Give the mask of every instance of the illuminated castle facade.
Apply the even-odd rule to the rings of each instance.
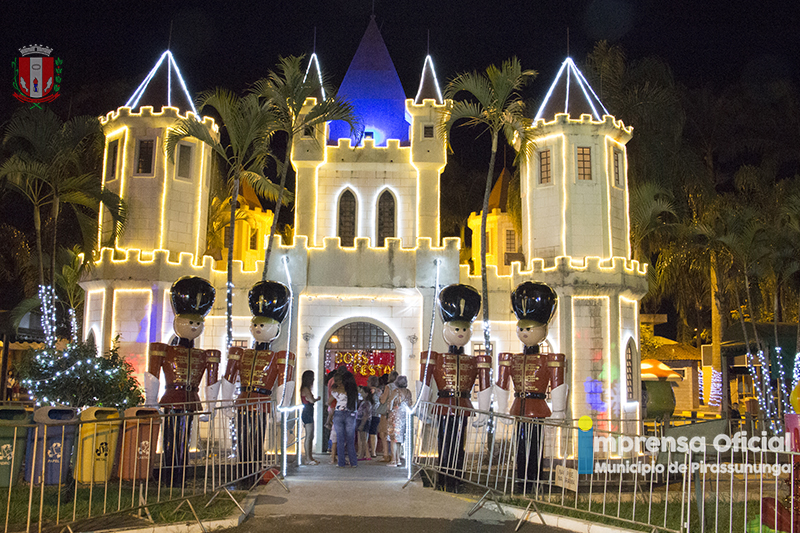
[[[339,90],[354,106],[366,129],[361,139],[351,139],[343,124],[331,123],[297,139],[291,159],[296,172],[295,235],[292,245],[276,245],[267,278],[290,284],[293,295],[291,312],[273,348],[297,352],[297,375],[311,368],[319,377],[338,355],[373,352],[393,355],[394,366],[413,383],[419,372],[419,353],[428,348],[446,352],[439,316],[434,316],[435,288],[458,282],[480,287],[480,279],[459,263],[459,239],[439,237],[440,175],[446,164],[446,149],[435,128],[438,115],[445,107],[430,58],[426,58],[417,95],[407,98],[373,18]],[[508,295],[525,280],[545,281],[556,289],[560,305],[548,336],[547,349],[567,354],[572,417],[590,414],[611,419],[639,417],[638,299],[646,292],[645,268],[630,260],[626,151],[631,130],[609,116],[568,59],[532,127],[537,139],[537,155],[522,168],[523,229],[518,244],[523,260],[498,269],[499,253],[489,263],[493,353],[521,351]],[[204,255],[212,153],[202,143],[189,141],[179,147],[173,162],[164,157],[163,140],[175,118],[194,112],[190,102],[156,102],[143,87],[127,105],[101,118],[106,136],[104,183],[127,201],[131,212],[128,230],[113,249],[103,249],[96,267],[82,283],[87,292],[83,335],[92,335],[104,351],[118,335],[121,351],[143,372],[150,342],[169,342],[172,336],[169,286],[183,274],[205,277],[217,288],[217,298],[198,346],[225,351],[225,263]],[[261,261],[248,260],[240,249],[234,267],[234,343],[244,345],[250,342],[247,291],[261,278]],[[265,226],[241,223],[245,246],[263,254]],[[570,100],[559,86],[580,81],[581,99]],[[180,75],[169,53],[162,57],[174,87]],[[483,350],[480,324],[476,322],[470,351]],[[215,134],[218,128],[209,117],[202,121]],[[309,72],[319,68],[313,55]],[[358,370],[369,373],[366,362]]]

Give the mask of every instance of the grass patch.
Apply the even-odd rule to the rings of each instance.
[[[8,517],[8,532],[25,531],[28,519],[28,503],[30,498],[30,524],[38,524],[40,509],[43,528],[76,521],[84,522],[91,520],[93,529],[108,529],[148,524],[146,511],[140,509],[139,497],[146,498],[148,509],[155,523],[162,524],[196,521],[188,505],[184,504],[176,511],[182,495],[178,488],[161,487],[160,496],[157,488],[151,488],[146,492],[137,484],[136,488],[130,483],[122,483],[120,492],[120,482],[109,483],[107,488],[103,485],[96,485],[91,488],[85,485],[60,487],[56,486],[34,486],[31,499],[30,485],[19,485],[11,489],[11,506],[8,506],[9,488],[0,488],[0,520],[4,523]],[[218,496],[209,507],[204,507],[214,493],[203,494],[201,490],[193,490],[191,487],[182,494],[190,500],[200,519],[204,521],[228,518],[238,512],[236,504],[224,493]],[[234,497],[241,502],[247,493],[243,491],[233,492]]]
[[[694,497],[691,502],[682,502],[679,494],[674,500],[670,498],[668,509],[664,501],[649,503],[642,498],[634,504],[630,501],[617,502],[612,495],[606,495],[605,511],[602,502],[592,501],[590,505],[588,496],[577,496],[569,494],[559,499],[557,503],[537,500],[536,504],[540,511],[553,514],[636,531],[681,531],[682,508],[684,521],[689,512],[688,531],[746,531],[745,523],[760,522],[761,499],[749,498],[746,506],[744,501],[737,501],[732,504],[713,494],[705,501],[703,519],[704,529],[701,525],[700,507]],[[526,509],[530,500],[519,496],[501,497],[500,502]]]

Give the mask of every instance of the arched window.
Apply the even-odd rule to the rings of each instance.
[[[627,344],[625,352],[625,363],[626,367],[625,371],[626,377],[626,392],[627,400],[630,401],[635,399],[634,383],[634,371],[640,367],[636,363],[636,359],[637,349],[634,341],[631,337]]]
[[[395,200],[392,194],[387,190],[382,193],[379,199],[378,206],[377,236],[378,246],[385,246],[385,239],[388,237],[395,237]]]
[[[356,233],[356,200],[354,195],[351,191],[347,190],[341,196],[339,200],[338,219],[338,233],[343,247],[350,247],[354,246],[354,240]]]

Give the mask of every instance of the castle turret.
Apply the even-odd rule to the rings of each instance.
[[[134,248],[148,251],[163,249],[175,254],[184,252],[193,254],[199,259],[205,250],[209,181],[213,153],[205,144],[194,138],[183,139],[177,147],[172,161],[168,160],[163,146],[169,129],[181,118],[192,117],[199,119],[171,53],[166,51],[126,105],[100,119],[105,135],[103,182],[105,186],[122,197],[127,202],[129,214],[125,233],[115,242],[115,247],[125,249]],[[219,130],[211,117],[203,117],[202,122],[216,137]],[[110,233],[109,219],[105,218],[101,223],[101,237]],[[163,93],[152,85],[162,85],[168,89]]]
[[[569,57],[563,64],[536,116],[532,130],[536,149],[535,156],[528,161],[522,172],[522,207],[523,251],[526,258],[537,257],[551,262],[558,256],[582,257],[595,256],[605,259],[613,257],[630,257],[626,143],[631,137],[631,129],[610,115]]]

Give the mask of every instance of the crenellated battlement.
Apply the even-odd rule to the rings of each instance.
[[[648,265],[635,260],[619,257],[605,258],[595,257],[575,258],[567,256],[558,256],[553,263],[547,264],[543,259],[537,258],[530,261],[530,269],[524,271],[521,262],[512,262],[511,273],[507,275],[499,275],[496,265],[487,265],[487,272],[490,290],[510,291],[520,283],[530,280],[541,281],[563,289],[569,294],[597,294],[617,291],[629,297],[641,298],[647,291],[647,277]],[[470,284],[480,283],[480,273],[470,274],[468,265],[460,265],[460,280]]]
[[[326,162],[331,163],[380,163],[409,163],[411,154],[411,146],[400,146],[399,139],[387,139],[385,147],[375,147],[374,139],[364,138],[362,146],[352,147],[350,138],[340,138],[337,145],[326,145]]]
[[[594,120],[591,114],[583,114],[577,119],[572,118],[570,114],[566,113],[557,113],[553,120],[547,121],[543,118],[538,119],[532,126],[533,130],[541,130],[534,133],[545,135],[550,134],[555,129],[560,129],[566,126],[580,125],[593,127],[608,131],[613,130],[619,130],[629,137],[633,134],[633,126],[625,126],[622,120],[617,120],[613,115],[604,115],[602,121]]]
[[[188,112],[181,116],[179,108],[168,106],[163,106],[160,112],[155,112],[152,106],[144,106],[140,107],[138,112],[134,112],[130,107],[122,106],[116,110],[108,112],[105,116],[98,117],[102,125],[105,126],[113,122],[124,121],[128,118],[141,118],[158,119],[174,121],[191,118],[194,118],[213,130],[214,132],[218,132],[219,128],[212,117],[207,116],[199,117],[192,112]]]

